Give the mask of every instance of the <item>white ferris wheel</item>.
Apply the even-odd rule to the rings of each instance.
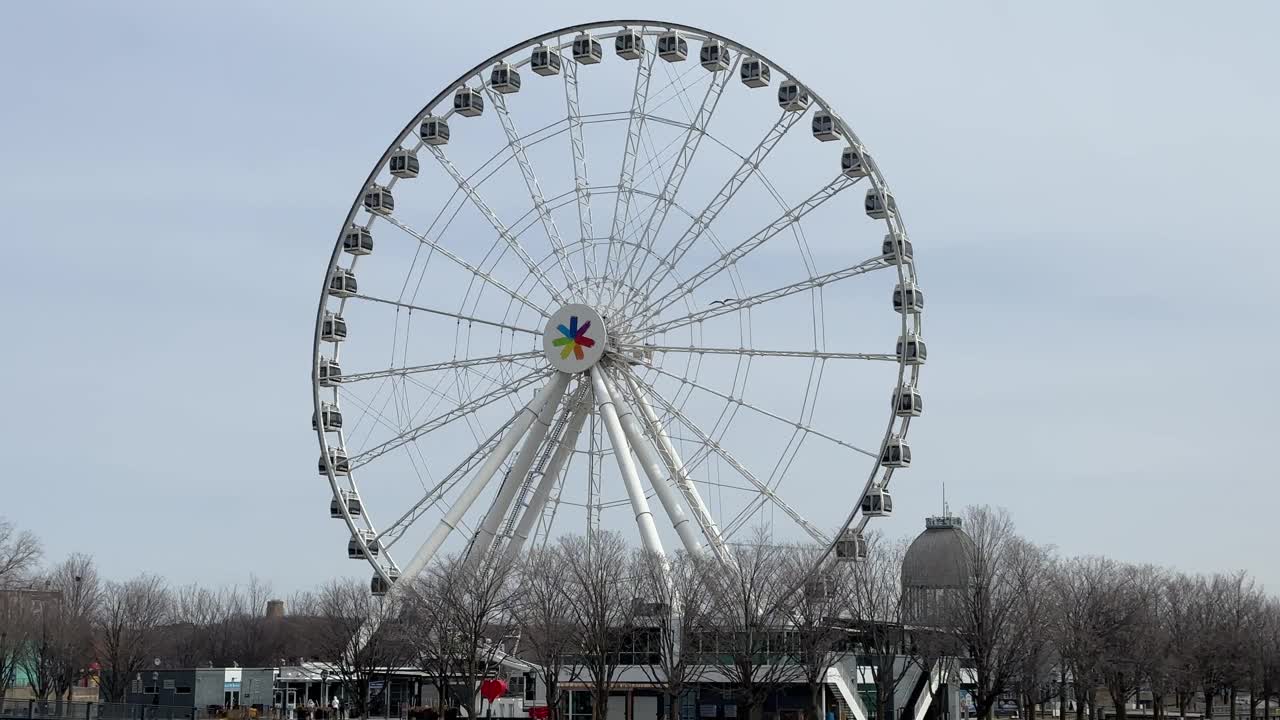
[[[317,314],[313,350],[314,425],[320,446],[319,474],[328,480],[332,513],[349,531],[348,557],[371,562],[376,595],[446,554],[478,559],[512,558],[563,533],[615,528],[655,553],[681,548],[727,562],[730,547],[764,524],[778,537],[819,544],[842,561],[864,557],[867,520],[891,513],[890,481],[912,461],[906,431],[923,408],[917,378],[926,356],[912,246],[896,204],[872,156],[842,118],[807,85],[758,52],[709,31],[662,21],[613,21],[573,26],[531,38],[485,60],[447,86],[390,142],[350,208],[330,258]]]

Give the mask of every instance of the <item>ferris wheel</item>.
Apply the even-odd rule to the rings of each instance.
[[[923,407],[917,378],[928,353],[920,332],[924,298],[916,280],[912,246],[896,203],[872,156],[842,118],[807,85],[758,52],[709,31],[662,21],[614,21],[574,26],[539,35],[491,57],[450,83],[413,117],[378,159],[347,214],[325,274],[313,342],[313,426],[321,448],[318,469],[331,494],[330,515],[346,524],[348,557],[373,564],[372,592],[380,594],[447,554],[477,562],[509,559],[565,533],[618,529],[652,552],[688,551],[729,563],[732,545],[766,525],[776,537],[819,544],[841,562],[865,558],[867,520],[892,513],[890,482],[912,459],[906,431]]]

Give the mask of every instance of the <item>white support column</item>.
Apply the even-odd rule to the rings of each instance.
[[[589,408],[585,405],[576,409],[553,456],[550,460],[526,508],[521,515],[517,526],[505,549],[504,560],[509,563],[518,556],[537,522],[563,468],[568,458],[574,450],[577,440],[585,421],[590,414]]]
[[[605,383],[602,367],[598,364],[589,371],[591,377],[596,405],[608,432],[630,501],[634,511],[642,542],[646,550],[659,556],[665,556],[659,536],[632,458],[631,450],[620,424],[618,416]]]
[[[472,566],[486,555],[493,543],[512,502],[519,490],[535,459],[537,452],[546,436],[556,411],[568,385],[569,373],[557,372],[548,387],[552,389],[540,408],[519,452],[480,526],[469,550],[466,562]]]
[[[400,580],[392,588],[405,587],[415,578],[432,558],[451,533],[528,429],[538,412],[553,392],[562,392],[569,377],[563,373],[557,373],[538,393],[533,400],[517,413],[517,418],[458,499],[441,520],[428,538],[403,569]]]
[[[671,484],[674,476],[664,470],[663,464],[653,446],[649,443],[629,406],[625,403],[611,380],[606,376],[601,378],[609,393],[627,440],[630,444],[687,552],[695,556],[702,555],[703,548],[694,528],[690,523]]]
[[[732,557],[725,546],[718,526],[685,470],[680,456],[664,431],[658,418],[642,390],[627,372],[624,377],[637,403],[653,437],[657,439],[659,452],[689,503],[691,511],[698,523],[717,557],[722,561],[730,561]]]

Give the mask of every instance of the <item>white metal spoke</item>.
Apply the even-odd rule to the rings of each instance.
[[[606,276],[615,277],[615,245],[621,238],[630,212],[634,167],[639,149],[641,134],[645,119],[644,114],[650,83],[652,65],[657,56],[653,48],[637,61],[637,71],[633,93],[631,109],[618,184],[618,193],[615,198],[615,204],[605,264]]]
[[[641,249],[651,249],[653,242],[664,224],[670,208],[678,194],[686,173],[705,135],[707,126],[718,104],[729,78],[737,75],[737,66],[741,59],[741,54],[728,72],[714,72],[697,113],[691,122],[665,182],[658,194],[654,209],[650,215],[637,245],[632,251],[625,269],[624,284],[631,282],[638,269],[636,262]]]
[[[749,153],[724,185],[692,222],[688,228],[645,279],[640,285],[640,298],[648,297],[649,291],[658,286],[673,271],[690,248],[730,202],[743,185],[756,173],[769,154],[790,129],[805,114],[783,111],[778,119],[753,150]],[[642,267],[647,259],[642,257]],[[667,271],[658,274],[665,267]]]
[[[541,331],[533,330],[503,323],[429,307],[421,306],[409,303],[356,293],[352,298],[390,305],[404,309],[453,318],[464,322],[484,325],[537,336],[542,335]]]
[[[387,216],[383,218],[399,229],[479,278],[545,318],[549,315],[543,308],[532,302],[525,296],[516,292],[485,271],[469,263],[444,247],[424,233],[417,232],[394,216]]]
[[[468,551],[467,562],[472,565],[483,560],[497,537],[502,523],[513,500],[524,483],[538,452],[546,436],[571,376],[565,373],[558,373],[545,400],[538,409],[533,422],[514,461],[508,470]]]
[[[727,299],[704,310],[695,312],[685,316],[642,327],[631,333],[636,337],[644,337],[673,330],[678,328],[705,321],[718,316],[777,300],[784,297],[878,270],[896,266],[881,257],[875,257],[853,266],[773,289],[747,297]]]
[[[804,518],[777,495],[766,483],[762,482],[724,448],[675,406],[657,393],[655,389],[645,383],[628,370],[633,380],[643,388],[663,406],[665,410],[675,418],[697,437],[699,441],[717,455],[752,485],[760,493],[764,495],[816,541],[823,545],[829,545],[831,541],[827,535]]]
[[[344,384],[379,378],[403,376],[492,364],[503,363],[511,363],[543,356],[543,352],[539,350],[517,353],[501,354],[479,358],[468,358],[421,365],[358,373],[344,374],[343,379]]]
[[[460,495],[404,569],[401,582],[411,582],[431,559],[456,527],[530,426],[541,408],[551,396],[562,391],[569,378],[565,373],[556,373],[531,401],[517,412],[514,422]]]
[[[461,404],[394,438],[350,458],[349,463],[352,469],[368,463],[386,453],[443,427],[459,419],[470,415],[481,408],[501,399],[509,396],[548,374],[549,370],[541,368],[467,402]]]
[[[598,365],[589,371],[591,378],[597,410],[609,435],[614,454],[632,507],[643,544],[646,550],[660,556],[664,554],[660,539],[631,455],[631,450],[606,384],[602,369]]]
[[[582,132],[583,122],[579,106],[578,67],[577,61],[570,57],[562,60],[563,76],[566,100],[567,116],[571,152],[573,156],[575,197],[577,204],[579,223],[580,241],[583,245],[582,252],[584,267],[584,276],[591,277],[596,271],[590,250],[587,246],[588,238],[593,236],[590,196],[585,148]]]
[[[509,147],[519,166],[527,189],[565,280],[571,284],[576,284],[577,276],[570,265],[563,241],[548,208],[540,186],[506,105],[505,96],[486,85],[485,90],[493,105],[507,138]]]
[[[509,230],[479,195],[477,191],[444,154],[439,146],[427,145],[428,149],[472,203],[490,223],[499,236],[520,259],[529,272],[556,301],[563,304],[565,300]]]
[[[748,357],[789,357],[822,360],[833,360],[848,359],[898,362],[898,357],[893,354],[853,353],[812,351],[768,350],[749,348],[740,348],[716,347],[619,344],[615,347],[623,350],[701,354],[718,354]]]
[[[652,302],[636,314],[656,314],[687,296],[703,284],[741,260],[754,250],[856,182],[842,174],[797,205],[789,209],[772,222],[676,286],[672,292],[662,294],[656,303]]]
[[[721,392],[690,379],[670,372],[658,367],[652,367],[653,371],[673,379],[683,384],[697,389],[720,398],[734,405],[746,408],[766,417],[776,420],[806,434],[821,438],[849,450],[874,458],[880,457],[877,452],[861,448],[815,428],[802,422],[798,422],[764,409],[735,396]]]

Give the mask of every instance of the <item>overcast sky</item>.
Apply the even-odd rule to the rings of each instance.
[[[316,298],[335,232],[357,187],[393,135],[443,85],[491,53],[546,30],[586,20],[641,16],[700,25],[776,57],[838,108],[875,154],[909,220],[928,303],[927,414],[911,431],[917,459],[885,532],[912,535],[940,508],[942,483],[953,506],[986,503],[1008,507],[1027,536],[1071,554],[1101,554],[1195,571],[1246,568],[1279,590],[1280,479],[1273,456],[1279,422],[1274,307],[1280,303],[1276,168],[1280,166],[1280,4],[1272,2],[874,3],[654,2],[642,3],[41,2],[10,5],[0,28],[0,202],[6,224],[0,514],[42,536],[50,559],[92,551],[110,577],[155,571],[177,581],[235,582],[254,572],[289,590],[354,570],[325,511],[327,489],[316,476],[308,375]]]

